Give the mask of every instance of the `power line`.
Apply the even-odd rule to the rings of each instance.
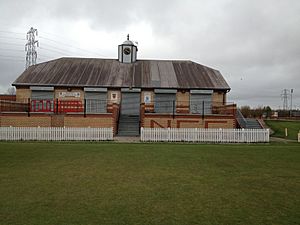
[[[6,56],[0,55],[1,60],[11,61],[24,62],[24,59],[23,59],[16,57],[10,56]]]
[[[24,58],[20,56],[8,55],[0,55],[2,57],[7,57],[15,59],[17,58],[20,59],[24,59]]]
[[[24,52],[23,50],[14,49],[10,49],[0,48],[0,50],[7,51],[11,51]]]
[[[43,48],[43,49],[51,51],[57,51],[58,53],[70,55],[74,55],[79,53],[80,55],[84,53],[82,51],[81,53],[76,50],[74,51],[68,49],[64,49],[51,45],[45,43],[41,44],[44,46],[48,46],[50,48]],[[42,48],[41,46],[40,48]]]
[[[21,46],[22,46],[23,49],[24,44],[13,43],[9,42],[4,42],[0,40],[0,44],[7,45]]]
[[[84,49],[65,43],[61,41],[54,40],[50,38],[41,36],[43,37],[39,37],[47,42],[41,44],[44,46],[39,48],[43,51],[55,55],[59,55],[59,57],[64,56],[79,56],[86,57],[85,54],[88,53],[93,55],[102,56],[106,57],[96,52]],[[7,51],[17,52],[21,52],[24,50],[18,49],[14,49],[10,47],[6,46],[8,45],[13,46],[23,46],[23,44],[17,42],[20,41],[18,40],[23,41],[27,39],[21,38],[15,36],[23,34],[21,33],[10,31],[5,32],[7,31],[0,30],[0,44],[5,46],[5,48],[1,48],[0,50]],[[7,33],[16,35],[12,38],[11,35],[7,36],[3,36],[3,34],[9,34]],[[44,57],[52,59],[56,57],[52,56],[44,56]],[[27,52],[26,57],[30,59],[30,54],[32,54],[33,53],[28,54]],[[52,34],[48,33],[44,33],[54,36],[58,37],[60,36]],[[29,48],[29,39],[25,47]],[[51,42],[54,44],[49,44],[49,42]],[[35,44],[38,44],[37,40]],[[35,48],[37,46],[34,46],[34,50]],[[33,56],[34,60],[35,56]],[[59,47],[62,46],[63,44],[63,47]]]
[[[23,40],[27,40],[25,38],[11,37],[4,36],[0,35],[0,38],[3,39],[12,39]]]
[[[10,33],[16,35],[22,35],[23,37],[24,33],[14,32],[10,31],[6,31],[0,30],[0,33],[6,33],[4,34]]]
[[[76,47],[62,42],[51,39],[46,37],[40,36],[41,39],[43,39],[54,42],[54,43],[61,44],[65,46],[68,46],[72,48],[77,49],[81,51],[83,51],[94,54],[105,57],[105,56],[100,54],[96,52],[91,51]]]
[[[40,49],[48,51],[57,53],[65,55],[67,53],[59,51],[55,50],[42,47],[40,47]]]
[[[56,47],[45,43],[43,43],[43,46],[47,46],[56,50],[65,52],[66,51],[71,52],[71,51]],[[73,55],[73,52],[72,53]]]
[[[65,46],[69,46],[69,47],[77,49],[81,51],[92,53],[97,55],[105,57],[104,55],[100,54],[97,52],[92,51],[76,47],[73,45],[68,44],[60,41],[54,40],[50,38],[42,36],[40,36],[40,38],[48,40],[56,43],[61,44]],[[23,35],[23,33],[19,32],[10,31],[0,30],[0,33],[9,34],[19,35]],[[43,32],[44,34],[60,38],[65,38],[61,36],[56,34],[52,34],[47,32]],[[26,40],[23,38],[13,37],[11,38],[15,38],[13,39]],[[3,36],[2,37],[6,38],[10,38],[12,37],[8,37]]]

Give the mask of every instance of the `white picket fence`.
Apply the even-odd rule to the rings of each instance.
[[[269,142],[269,129],[215,129],[193,128],[141,128],[141,141],[146,142],[199,142],[222,143],[250,143],[265,142]]]
[[[10,141],[19,140],[29,140],[52,141],[94,141],[109,140],[113,140],[113,128],[75,128],[53,127],[0,127],[0,140]]]

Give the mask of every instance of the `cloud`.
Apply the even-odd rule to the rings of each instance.
[[[124,1],[119,0],[111,1],[87,0],[85,2],[73,0],[61,0],[46,1],[38,0],[20,1],[1,0],[0,6],[0,30],[9,30],[15,32],[25,32],[31,26],[36,26],[45,37],[55,40],[61,40],[91,51],[97,51],[101,55],[116,57],[116,47],[124,38],[127,32],[131,32],[131,37],[140,43],[139,57],[174,59],[189,59],[215,68],[221,71],[232,88],[229,98],[235,100],[239,104],[257,105],[257,104],[277,106],[281,104],[280,95],[281,90],[285,88],[295,88],[295,104],[300,105],[297,89],[300,85],[299,77],[300,65],[300,2],[296,0],[250,0],[217,0],[155,1],[132,0]],[[17,65],[7,61],[0,61],[0,80],[2,86],[9,85],[22,70],[21,62]],[[43,44],[51,45],[67,53],[73,52],[79,55],[75,50],[54,42],[48,42],[44,39]],[[59,57],[60,53],[52,51],[50,46],[43,46],[49,50],[40,50],[39,54],[44,54],[46,59],[52,57]],[[5,40],[0,38],[0,49],[2,47]],[[73,44],[70,39],[77,41],[80,45]],[[84,56],[84,52],[80,52],[80,56]],[[0,55],[6,54],[2,50]],[[23,56],[15,54],[18,58]]]

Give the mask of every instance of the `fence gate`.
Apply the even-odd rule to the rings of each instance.
[[[124,115],[139,115],[140,113],[140,93],[138,92],[122,92],[121,109],[121,114]]]

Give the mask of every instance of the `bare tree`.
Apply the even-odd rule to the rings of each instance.
[[[240,110],[243,116],[247,118],[251,116],[251,110],[250,106],[245,105],[247,106],[241,106]]]
[[[6,94],[11,95],[16,95],[16,91],[15,87],[11,87],[7,89]]]

